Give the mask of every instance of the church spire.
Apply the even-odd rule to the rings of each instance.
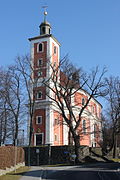
[[[46,21],[47,13],[48,15],[46,8],[49,6],[43,6],[44,10],[44,22],[46,22]]]
[[[50,34],[51,28],[50,24],[48,23],[46,19],[47,15],[48,14],[46,9],[47,7],[48,6],[43,6],[44,10],[44,22],[41,23],[39,27],[40,27],[40,35],[43,35]]]

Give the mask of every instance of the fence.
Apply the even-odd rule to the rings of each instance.
[[[44,146],[42,147],[30,147],[30,165],[39,166],[39,165],[52,164],[57,164],[68,163],[72,162],[73,159],[71,158],[73,157],[75,153],[74,150],[74,146]],[[82,146],[81,148],[80,146],[82,156],[84,157],[84,156],[88,155],[89,151],[89,147]],[[27,166],[28,164],[28,147],[26,147],[24,148],[25,152],[25,160]]]
[[[24,161],[24,152],[23,148],[19,147],[9,146],[5,146],[3,147],[4,146],[0,147],[0,169],[4,169],[3,170],[7,168],[12,168],[10,167],[15,166],[15,164],[23,163]]]

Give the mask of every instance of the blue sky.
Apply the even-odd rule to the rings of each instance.
[[[48,5],[48,15],[47,20],[51,23],[52,29],[52,33],[58,40],[61,44],[61,57],[68,53],[70,59],[75,65],[84,67],[82,68],[87,71],[96,65],[100,65],[100,67],[106,66],[108,69],[108,75],[113,75],[118,76],[120,72],[120,0],[55,0],[1,0],[0,3],[0,64],[3,66],[13,63],[14,60],[17,55],[23,55],[30,52],[30,46],[28,38],[40,35],[39,34],[39,26],[43,18],[43,12],[42,5]]]

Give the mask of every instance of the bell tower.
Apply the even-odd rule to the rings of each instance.
[[[51,33],[51,27],[50,23],[47,22],[46,18],[47,14],[46,7],[44,7],[44,18],[43,22],[39,25],[40,31],[40,35],[30,38],[29,39],[29,40],[31,44],[31,59],[34,71],[33,70],[33,75],[32,77],[37,81],[36,86],[32,87],[35,99],[35,108],[33,122],[33,131],[32,144],[35,146],[45,144],[50,144],[54,145],[54,125],[53,127],[55,117],[53,108],[51,107],[53,106],[50,99],[46,94],[49,93],[50,96],[52,94],[51,93],[49,89],[43,85],[43,79],[51,77],[50,76],[51,71],[50,64],[56,65],[56,67],[59,63],[60,51],[60,44],[57,40]]]

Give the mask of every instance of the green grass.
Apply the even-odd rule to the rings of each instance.
[[[115,158],[111,160],[115,161],[113,162],[120,162],[120,159]]]
[[[15,171],[14,171],[2,176],[0,176],[0,180],[19,180],[22,175],[29,170],[29,167],[25,166],[26,167],[22,167],[16,170],[16,173],[15,172]]]
[[[51,165],[53,164],[47,165],[43,165],[46,167],[52,167],[65,166],[71,166],[71,164],[69,163],[65,163],[67,164],[55,164]]]

